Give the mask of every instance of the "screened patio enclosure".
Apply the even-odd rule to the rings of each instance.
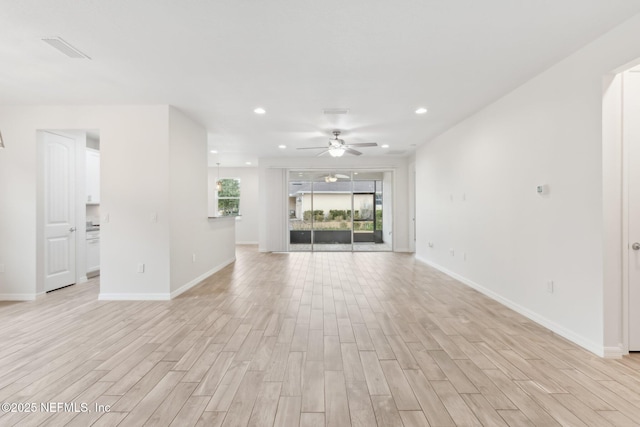
[[[392,215],[390,199],[386,199],[391,187],[391,172],[356,171],[290,171],[288,182],[288,239],[290,251],[392,251],[391,233]]]

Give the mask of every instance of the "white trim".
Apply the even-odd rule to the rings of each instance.
[[[601,357],[614,357],[608,354],[617,354],[613,350],[619,351],[619,349],[612,347],[604,347],[595,343],[572,331],[504,297],[470,280],[439,265],[418,256],[415,259],[442,272],[468,286],[524,316],[555,333],[584,348]]]
[[[147,294],[141,293],[112,293],[108,294],[100,293],[98,299],[101,300],[170,300],[185,292],[199,283],[203,280],[232,263],[237,259],[234,257],[224,262],[198,277],[192,280],[175,291],[168,293],[151,293]]]
[[[260,243],[257,241],[241,241],[234,244],[239,245],[257,245]]]
[[[393,252],[404,253],[414,253],[415,251],[409,248],[398,248],[394,250],[393,251]]]
[[[170,293],[100,293],[98,299],[99,300],[170,300]]]
[[[88,278],[85,274],[85,276],[81,276],[77,282],[78,284],[82,284],[83,283],[88,282]]]
[[[631,328],[630,321],[630,290],[629,273],[630,269],[629,262],[629,227],[630,223],[629,212],[629,198],[630,178],[629,173],[630,169],[629,158],[630,143],[627,135],[628,127],[624,127],[624,121],[626,110],[624,107],[625,93],[624,87],[625,79],[624,73],[621,73],[621,92],[620,121],[621,157],[620,161],[621,173],[621,204],[622,216],[620,220],[621,241],[621,266],[622,270],[621,275],[622,280],[621,303],[621,322],[622,344],[624,350],[628,352],[630,345],[630,332]]]
[[[185,292],[191,288],[197,285],[205,279],[209,277],[235,261],[236,257],[235,256],[230,259],[222,263],[205,273],[201,275],[190,281],[176,290],[170,293],[170,298],[172,299]]]
[[[36,300],[37,295],[35,294],[19,294],[15,293],[17,294],[0,294],[0,301],[32,301]]]
[[[629,354],[627,350],[626,352],[623,347],[624,347],[622,343],[617,347],[603,347],[603,352],[602,357],[609,358],[622,358],[622,356]]]

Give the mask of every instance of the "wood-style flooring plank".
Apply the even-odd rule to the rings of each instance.
[[[274,427],[294,427],[300,425],[301,410],[300,412],[301,404],[301,396],[280,396],[274,423]]]
[[[446,275],[416,261],[410,253],[260,253],[255,246],[238,245],[236,261],[171,301],[99,301],[99,279],[55,291],[28,303],[0,303],[0,402],[81,402],[110,406],[110,412],[0,413],[0,425],[83,426],[147,425],[160,426],[347,426],[457,425],[534,426],[583,425],[599,427],[637,425],[640,417],[640,354],[631,354],[619,360],[601,359]]]

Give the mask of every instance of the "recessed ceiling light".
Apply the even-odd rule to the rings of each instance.
[[[358,175],[358,172],[354,172],[354,175]]]
[[[253,163],[249,162],[244,163],[247,165],[251,165]]]
[[[389,145],[388,144],[385,144],[381,145],[381,148],[389,148]]]
[[[277,147],[281,149],[286,149],[287,147],[286,145],[282,144]]]
[[[218,152],[217,150],[210,150],[210,153],[215,154],[219,153]]]
[[[257,114],[265,114],[266,112],[266,110],[260,107],[259,107],[255,109],[254,108],[254,112]]]
[[[416,114],[423,114],[427,113],[427,109],[423,107],[421,107],[416,110],[415,111]]]

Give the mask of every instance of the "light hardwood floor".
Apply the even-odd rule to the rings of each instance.
[[[640,354],[617,360],[600,359],[469,288],[401,253],[323,253],[261,254],[253,247],[239,246],[237,262],[171,302],[98,302],[98,282],[68,287],[29,303],[0,303],[0,402],[68,402],[87,403],[92,412],[0,413],[0,425],[149,426],[367,426],[506,426],[628,426],[640,424]],[[94,404],[112,405],[109,413],[94,411]]]

